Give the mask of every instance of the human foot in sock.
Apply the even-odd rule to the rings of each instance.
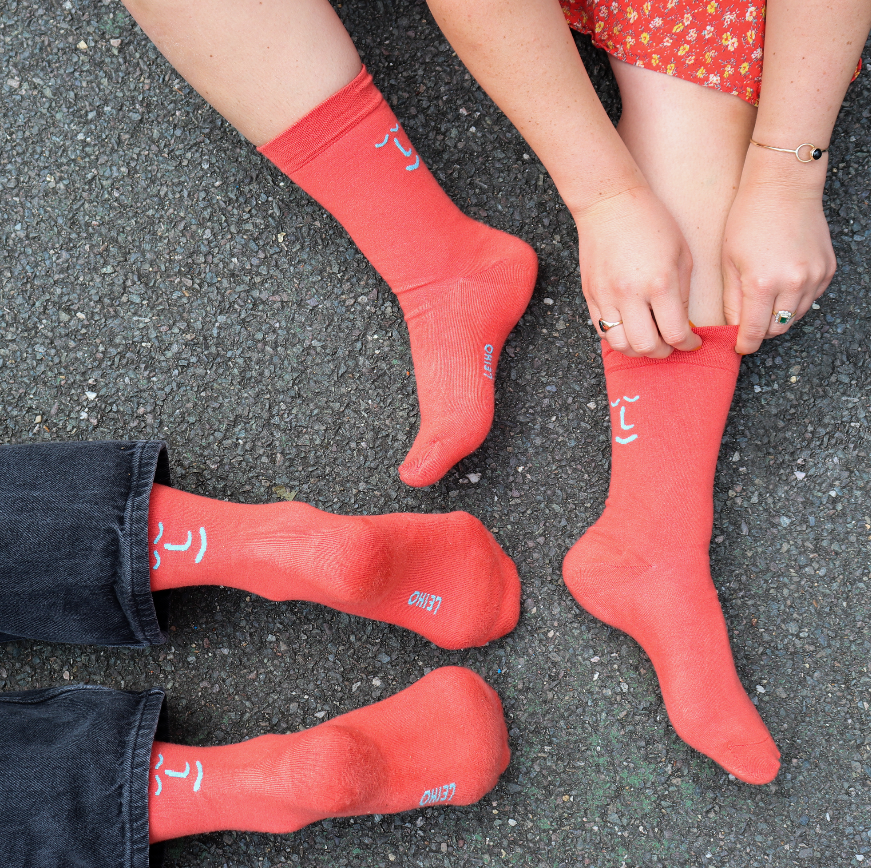
[[[764,784],[775,778],[779,767],[779,752],[740,682],[733,661],[724,618],[710,573],[708,552],[713,520],[713,485],[716,462],[741,359],[734,351],[737,329],[732,327],[695,328],[704,343],[696,352],[675,351],[666,359],[629,359],[603,345],[604,366],[612,415],[612,466],[610,490],[603,515],[571,549],[563,565],[564,580],[576,600],[594,616],[632,636],[642,645],[656,669],[669,717],[680,738],[747,783]]]
[[[464,216],[445,194],[422,161],[364,68],[352,82],[259,150],[336,217],[397,296],[408,324],[421,416],[420,432],[399,471],[404,483],[423,487],[438,481],[451,466],[480,446],[492,424],[494,376],[502,345],[529,303],[537,272],[537,256],[525,242]]]
[[[414,630],[440,646],[453,649],[482,645],[511,631],[519,618],[520,585],[515,565],[479,520],[464,512],[435,515],[400,514],[360,517],[336,516],[302,503],[242,505],[204,498],[157,484],[153,485],[149,507],[149,535],[152,590],[198,585],[228,585],[275,600],[304,600]]]
[[[475,802],[495,786],[511,755],[499,696],[476,673],[461,667],[438,668],[403,691],[376,704],[347,713],[310,729],[290,735],[264,735],[239,744],[217,747],[192,747],[154,742],[149,783],[149,829],[151,842],[221,830],[275,833],[289,833],[325,818],[391,813],[440,804],[467,805]]]

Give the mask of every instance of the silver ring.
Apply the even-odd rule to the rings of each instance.
[[[785,310],[780,310],[778,311],[772,311],[772,315],[774,318],[776,323],[780,325],[787,325],[795,315],[793,311]]]
[[[609,322],[599,319],[598,324],[600,329],[603,333],[615,327],[623,324],[623,321]]]

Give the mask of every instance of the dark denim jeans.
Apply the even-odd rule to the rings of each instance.
[[[167,452],[161,441],[0,445],[0,642],[17,639],[139,647],[162,643],[169,594],[150,594],[148,511],[152,482],[170,483]],[[150,755],[165,695],[159,689],[136,693],[79,685],[0,695],[0,867],[5,868],[146,868],[160,863],[163,847],[148,847],[148,790]]]
[[[0,864],[5,868],[152,868],[162,861],[162,847],[148,848],[148,793],[150,758],[164,697],[163,691],[154,689],[139,694],[92,686],[80,685],[0,694]]]
[[[0,445],[0,641],[23,638],[45,641],[139,647],[163,643],[169,594],[151,595],[148,538],[148,509],[152,482],[170,483],[166,445],[160,441],[110,442]]]

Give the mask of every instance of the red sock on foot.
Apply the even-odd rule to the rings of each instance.
[[[746,782],[760,784],[773,780],[779,768],[779,752],[737,677],[718,596],[710,575],[708,552],[713,522],[713,484],[717,458],[741,359],[734,351],[737,329],[732,327],[695,328],[705,343],[695,353],[675,351],[664,360],[630,359],[602,344],[613,432],[611,483],[604,513],[568,553],[563,566],[564,581],[577,601],[594,616],[632,636],[643,646],[656,670],[671,723],[682,739]]]
[[[505,340],[529,303],[537,272],[537,256],[525,242],[484,225],[462,214],[431,175],[364,67],[357,78],[271,142],[258,149],[337,218],[398,297],[409,329],[421,417],[420,431],[399,472],[403,481],[412,486],[427,486],[439,480],[452,465],[479,447],[490,429],[493,415],[493,384],[498,358]]]
[[[457,649],[485,644],[513,630],[519,617],[520,585],[515,565],[480,521],[464,511],[438,515],[396,514],[365,517],[336,516],[302,503],[240,505],[206,498],[154,484],[149,505],[149,539],[151,554],[151,586],[154,591],[194,585],[223,585],[241,589],[275,600],[304,600],[414,630],[444,648]]]
[[[288,833],[325,818],[392,813],[439,804],[470,805],[494,787],[511,758],[500,697],[474,672],[457,666],[437,669],[394,696],[296,734],[261,736],[242,743],[220,747],[192,747],[154,742],[149,787],[149,826],[151,842],[221,830],[275,833]]]

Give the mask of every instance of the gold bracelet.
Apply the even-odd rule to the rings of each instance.
[[[821,159],[822,155],[828,151],[828,148],[822,149],[811,143],[804,143],[793,149],[781,148],[763,144],[751,138],[750,142],[755,145],[770,150],[794,154],[797,160],[803,163],[807,163]],[[808,157],[804,159],[799,155],[803,148],[811,149]]]

